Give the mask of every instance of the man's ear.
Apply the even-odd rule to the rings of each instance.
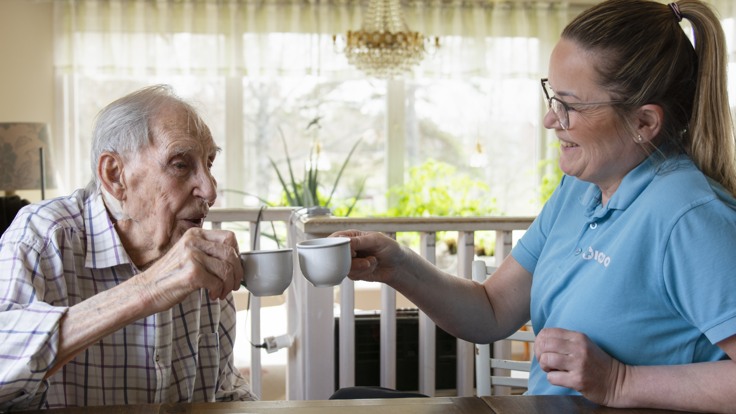
[[[122,157],[118,153],[103,152],[98,161],[97,172],[103,189],[118,200],[122,200],[126,189],[124,175],[124,165]]]
[[[649,142],[657,137],[661,130],[664,117],[664,112],[660,105],[652,104],[647,104],[639,108],[637,112],[637,140],[640,136],[642,140],[637,142]]]

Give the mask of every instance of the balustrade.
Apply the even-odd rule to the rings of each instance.
[[[294,341],[288,352],[286,393],[289,400],[326,399],[338,387],[355,386],[355,283],[347,278],[339,287],[339,298],[337,302],[332,288],[314,288],[302,276],[295,259],[295,277],[286,297],[288,330],[294,334]],[[419,235],[419,253],[433,264],[437,262],[436,236],[438,232],[457,232],[457,270],[451,272],[468,279],[472,278],[471,264],[475,257],[475,233],[481,231],[495,231],[495,255],[496,265],[511,252],[514,231],[524,231],[533,222],[531,217],[393,218],[352,218],[298,215],[298,210],[290,208],[271,208],[263,209],[213,209],[207,219],[215,229],[227,222],[247,222],[252,246],[258,247],[264,223],[282,222],[287,230],[287,245],[292,248],[301,240],[326,236],[336,231],[350,229],[383,232],[394,238],[400,233],[415,233]],[[392,388],[396,387],[396,314],[397,292],[385,285],[380,286],[380,386]],[[419,392],[435,396],[435,324],[424,314],[419,311]],[[456,393],[460,396],[473,395],[473,344],[458,339]],[[262,386],[260,349],[251,348],[251,384],[253,391],[260,395]],[[252,297],[250,303],[251,338],[260,339],[260,298]],[[335,351],[335,309],[339,301],[339,349]],[[335,384],[335,352],[338,352],[339,384]],[[258,216],[261,212],[260,226]]]

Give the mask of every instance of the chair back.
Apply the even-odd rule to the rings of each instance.
[[[23,199],[16,195],[0,197],[0,237],[10,225],[21,208],[31,203],[27,200]]]
[[[535,336],[529,321],[517,331],[508,337],[492,344],[475,344],[476,358],[475,362],[476,368],[476,395],[480,396],[499,395],[509,395],[516,391],[521,392],[525,391],[528,386],[528,377],[531,366],[532,353]],[[496,268],[488,265],[482,260],[475,260],[472,264],[472,279],[481,283],[495,272]]]

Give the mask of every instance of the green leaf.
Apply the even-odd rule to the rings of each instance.
[[[290,205],[299,205],[295,204],[296,198],[289,190],[289,188],[287,185],[274,161],[269,156],[269,160],[274,169],[281,184],[288,201]]]
[[[346,217],[349,216],[352,211],[359,200],[364,190],[367,179],[367,177],[364,177],[358,190],[352,202],[348,208],[346,213],[345,214]]]
[[[358,139],[353,146],[349,152],[340,169],[331,190],[327,200],[324,206],[329,206],[343,173],[359,143],[360,143],[360,139]],[[365,179],[360,191],[362,192],[363,187],[365,183]]]

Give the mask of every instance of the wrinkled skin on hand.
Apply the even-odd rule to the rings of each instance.
[[[139,276],[145,289],[158,311],[168,309],[180,302],[193,291],[203,288],[207,290],[211,299],[224,299],[230,292],[239,288],[243,273],[238,251],[238,245],[233,233],[229,231],[193,228],[186,231],[182,238],[164,255]]]

